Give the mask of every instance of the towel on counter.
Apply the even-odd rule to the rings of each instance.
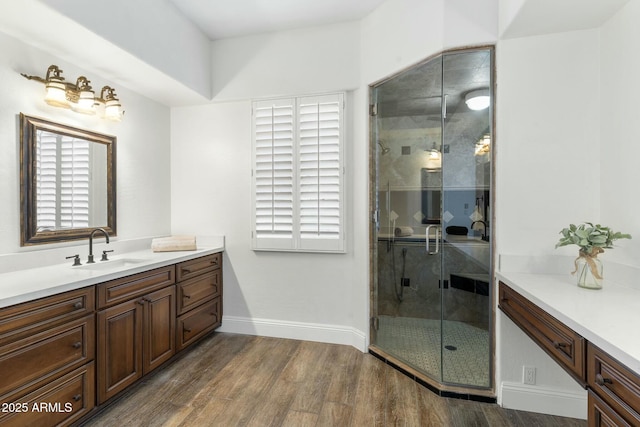
[[[413,230],[411,227],[407,226],[402,226],[400,227],[396,227],[394,230],[394,235],[397,237],[402,237],[409,236],[413,235]]]
[[[176,235],[171,237],[156,238],[152,239],[151,248],[153,252],[185,251],[196,250],[196,237],[191,235]]]

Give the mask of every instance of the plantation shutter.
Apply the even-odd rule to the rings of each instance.
[[[89,227],[89,221],[90,149],[89,142],[64,135],[57,135],[47,132],[41,132],[39,138],[40,144],[37,150],[37,166],[38,170],[37,193],[37,229],[42,230]]]
[[[254,187],[254,207],[255,223],[254,240],[256,248],[264,248],[293,249],[294,222],[294,103],[291,99],[257,103],[254,107]]]
[[[56,212],[58,212],[57,182],[58,182],[57,164],[58,148],[57,138],[53,133],[38,131],[38,135],[36,139],[39,143],[36,148],[36,175],[37,179],[36,186],[36,203],[37,209],[36,222],[38,231],[49,230],[53,230],[57,228],[58,224]]]
[[[253,109],[253,221],[252,240],[254,249],[261,250],[344,252],[343,187],[343,114],[344,104],[343,93],[319,96],[253,102]]]
[[[300,98],[298,105],[299,137],[299,171],[300,241],[301,249],[336,250],[341,248],[341,206],[342,202],[341,193],[342,169],[341,160],[341,129],[342,95],[329,95],[325,96]]]

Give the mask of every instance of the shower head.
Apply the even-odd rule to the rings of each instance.
[[[379,141],[378,144],[381,148],[381,154],[383,155],[387,154],[390,150],[390,148],[386,147]]]

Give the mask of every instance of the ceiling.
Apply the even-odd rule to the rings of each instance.
[[[190,20],[194,23],[212,40],[292,29],[351,21],[361,19],[386,0],[232,0],[168,0]]]

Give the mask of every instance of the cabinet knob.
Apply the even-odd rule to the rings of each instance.
[[[74,309],[79,309],[83,308],[83,303],[81,302],[76,302],[73,306]]]
[[[553,344],[554,348],[558,349],[563,348],[570,347],[570,344],[556,341],[554,341]]]
[[[612,380],[608,378],[604,377],[600,374],[597,374],[595,380],[596,384],[597,384],[601,386],[606,386],[606,384],[612,384]]]
[[[82,346],[82,342],[74,342],[76,343],[72,344],[72,347],[77,349],[81,347]]]
[[[142,299],[137,301],[136,300],[137,304],[142,305],[144,305],[144,299]]]
[[[192,297],[189,295],[185,295],[187,294],[183,295],[184,298],[189,299]]]
[[[183,327],[184,332],[190,333],[192,330],[189,328],[184,327],[184,329]]]
[[[73,400],[75,401],[79,401],[81,398],[82,397],[81,394],[77,394],[73,396]]]

